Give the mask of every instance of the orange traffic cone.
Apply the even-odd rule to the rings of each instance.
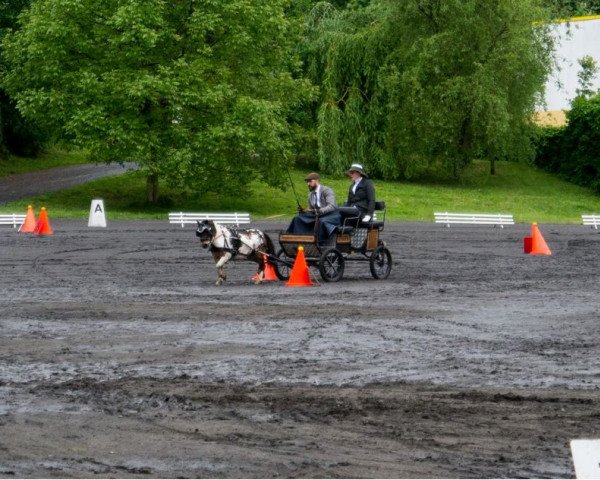
[[[286,287],[298,287],[311,286],[315,285],[311,282],[310,273],[307,265],[304,253],[304,249],[301,245],[298,249],[297,254],[288,282],[286,283]]]
[[[27,212],[24,223],[20,226],[19,232],[24,233],[32,233],[35,229],[37,222],[33,211],[33,207],[29,204]]]
[[[263,279],[263,281],[271,281],[278,280],[272,264],[268,260],[267,255],[263,255],[263,257],[265,264]],[[259,273],[256,273],[252,278],[253,281],[260,281]]]
[[[50,226],[48,218],[45,207],[42,207],[35,229],[32,233],[39,235],[52,235],[53,233],[51,226]]]
[[[538,228],[537,223],[532,223],[532,233],[530,237],[524,237],[524,253],[534,255],[551,255],[551,252],[548,246],[540,232]]]

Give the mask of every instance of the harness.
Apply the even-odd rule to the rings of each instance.
[[[209,251],[224,251],[232,254],[231,260],[239,253],[239,249],[242,243],[247,246],[253,251],[254,249],[240,238],[238,231],[232,228],[226,228],[232,234],[228,239],[222,232],[220,235],[213,237],[210,243]],[[222,235],[224,241],[225,247],[215,247],[214,242]],[[222,230],[224,230],[222,226]]]

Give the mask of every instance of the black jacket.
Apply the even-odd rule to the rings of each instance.
[[[370,215],[372,218],[375,208],[375,188],[373,182],[367,178],[363,177],[357,186],[355,194],[352,192],[353,182],[349,189],[348,198],[344,206],[356,206],[360,210],[362,215]]]

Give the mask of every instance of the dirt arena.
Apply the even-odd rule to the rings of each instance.
[[[56,234],[45,238],[15,233],[11,227],[0,228],[0,477],[493,477],[574,477],[568,440],[600,437],[599,233],[585,226],[540,225],[553,254],[550,258],[522,254],[522,239],[530,230],[529,224],[501,228],[389,222],[383,235],[393,255],[393,270],[387,281],[372,280],[366,263],[349,264],[342,282],[307,288],[287,288],[280,282],[253,286],[254,266],[239,262],[229,268],[226,286],[215,287],[216,274],[210,255],[199,247],[192,227],[181,228],[164,222],[109,222],[108,228],[87,228],[87,221],[50,220]],[[282,224],[260,222],[257,226],[275,234]]]

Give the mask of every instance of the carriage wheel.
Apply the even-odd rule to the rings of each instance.
[[[376,279],[384,279],[388,277],[391,271],[392,265],[392,260],[391,255],[388,249],[384,246],[380,245],[373,251],[370,257],[370,268],[372,276]]]
[[[291,269],[291,267],[285,262],[289,262],[293,263],[293,259],[287,256],[287,255],[283,249],[282,249],[277,252],[276,257],[283,261],[278,261],[276,260],[272,262],[277,278],[281,281],[285,281],[289,280]]]
[[[328,248],[322,254],[319,263],[319,271],[324,281],[329,282],[338,282],[342,277],[344,272],[345,262],[344,258],[338,250],[334,248]]]

